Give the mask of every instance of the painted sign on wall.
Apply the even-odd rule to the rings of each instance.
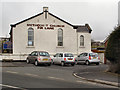
[[[27,26],[37,27],[37,29],[44,29],[51,30],[49,29],[54,30],[55,27],[66,27],[63,25],[57,25],[49,24],[51,25],[47,24],[27,24]]]

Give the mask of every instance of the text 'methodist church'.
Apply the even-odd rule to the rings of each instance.
[[[88,24],[82,25],[73,25],[65,21],[54,15],[48,11],[48,7],[43,7],[43,12],[29,18],[15,24],[11,24],[10,37],[13,44],[13,54],[28,54],[32,52],[33,51],[46,51],[50,53],[50,55],[53,55],[58,52],[69,52],[74,54],[75,56],[83,52],[90,52],[91,50],[91,31],[92,31],[89,25]]]

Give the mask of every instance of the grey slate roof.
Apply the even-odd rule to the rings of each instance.
[[[77,28],[77,32],[89,32],[89,29],[85,26],[80,26]]]

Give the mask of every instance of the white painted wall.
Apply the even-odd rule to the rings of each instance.
[[[118,24],[120,27],[120,0],[118,3]]]
[[[77,36],[77,34],[76,30],[71,26],[61,21],[50,15],[48,15],[48,19],[46,19],[44,18],[44,14],[41,15],[36,17],[20,24],[16,25],[17,26],[13,28],[13,54],[28,54],[35,50],[40,51],[47,51],[52,55],[58,52],[70,52],[76,55],[81,53],[82,52],[90,52],[91,50],[91,34],[86,32],[87,33],[83,32],[84,33],[79,32]],[[63,47],[58,47],[57,44],[57,31],[59,28],[57,27],[56,26],[54,30],[52,30],[37,29],[37,27],[32,27],[34,30],[34,46],[30,47],[31,46],[27,46],[28,40],[28,30],[29,26],[26,25],[29,24],[48,24],[59,25],[63,25],[66,27],[62,27],[63,31]],[[85,44],[85,46],[84,47],[80,47],[80,35],[83,35],[85,39],[84,38]]]
[[[84,32],[82,33],[78,33],[78,54],[85,52],[91,52],[91,34],[86,32],[87,33]],[[80,36],[83,35],[84,37],[84,46],[82,48],[80,45]]]

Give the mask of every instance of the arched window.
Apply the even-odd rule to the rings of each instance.
[[[84,46],[84,36],[82,34],[80,37],[80,46]]]
[[[60,29],[58,29],[58,46],[63,46],[63,31],[60,27]]]
[[[28,31],[28,46],[34,46],[34,29],[33,28],[29,28]]]

